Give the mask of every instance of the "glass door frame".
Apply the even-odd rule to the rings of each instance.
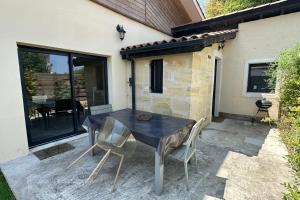
[[[104,89],[105,93],[105,104],[109,104],[108,95],[108,86],[107,63],[107,59],[106,57],[90,55],[78,53],[74,53],[69,51],[62,51],[42,48],[32,47],[28,46],[18,45],[18,50],[19,66],[20,76],[22,91],[23,102],[24,114],[27,135],[29,148],[31,148],[49,143],[81,134],[85,132],[84,130],[79,130],[79,126],[76,108],[76,100],[74,83],[73,59],[73,57],[80,56],[80,57],[98,59],[104,63],[104,81],[105,85]],[[28,52],[39,53],[59,55],[68,57],[69,70],[70,90],[71,97],[72,103],[73,130],[72,132],[65,133],[61,135],[41,140],[37,142],[32,140],[31,133],[30,121],[29,117],[29,111],[28,107],[26,90],[24,76],[23,52]]]

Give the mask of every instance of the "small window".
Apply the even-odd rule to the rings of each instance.
[[[249,64],[248,83],[247,88],[247,92],[262,93],[270,93],[272,90],[273,89],[269,87],[267,81],[268,78],[267,73],[268,67],[269,67],[271,63],[257,63],[253,64]]]
[[[162,93],[163,91],[163,60],[161,59],[157,60],[152,60],[150,64],[151,78],[150,83],[151,81],[150,89],[152,93]]]

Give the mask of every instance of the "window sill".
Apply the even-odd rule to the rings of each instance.
[[[262,93],[248,92],[244,92],[242,96],[246,97],[259,98],[275,98],[278,96],[274,93]]]
[[[156,92],[149,92],[149,94],[156,95],[162,95],[164,93]]]

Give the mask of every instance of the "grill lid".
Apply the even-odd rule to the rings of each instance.
[[[255,103],[258,108],[262,108],[267,109],[271,107],[272,106],[272,102],[268,100],[266,100],[265,98],[261,100],[257,100],[256,103]]]

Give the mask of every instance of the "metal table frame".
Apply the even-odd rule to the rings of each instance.
[[[162,193],[163,189],[164,171],[164,157],[165,147],[165,143],[163,140],[166,138],[161,138],[159,144],[155,149],[155,166],[154,189],[156,194],[159,195]],[[94,145],[95,141],[95,131],[93,128],[89,127],[88,126],[89,140],[89,145],[92,146]],[[94,153],[92,150],[91,154],[94,155]]]

